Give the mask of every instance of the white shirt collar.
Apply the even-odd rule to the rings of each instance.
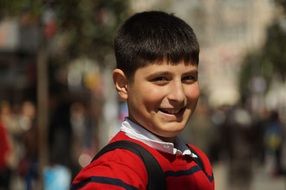
[[[160,151],[165,152],[171,154],[177,154],[190,155],[194,157],[198,156],[193,153],[192,153],[190,149],[183,142],[180,138],[176,138],[176,148],[174,144],[174,143],[169,142],[165,142],[160,139],[156,136],[144,128],[133,122],[127,118],[122,122],[120,130],[124,132],[125,132],[125,134],[131,138],[138,140]]]

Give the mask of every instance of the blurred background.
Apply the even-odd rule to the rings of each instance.
[[[115,65],[112,45],[115,32],[124,19],[136,12],[154,9],[170,12],[182,18],[193,27],[201,46],[200,63],[200,82],[202,93],[196,112],[182,136],[187,142],[196,144],[207,153],[213,165],[217,190],[235,189],[240,190],[286,190],[285,170],[286,166],[285,130],[286,114],[286,0],[167,0],[163,1],[155,0],[81,0],[0,0],[0,190],[69,189],[70,182],[74,175],[91,160],[93,156],[119,128],[121,122],[127,114],[126,104],[119,101],[113,88],[111,72]]]

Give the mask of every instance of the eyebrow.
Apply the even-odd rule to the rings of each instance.
[[[198,70],[196,69],[188,71],[184,73],[183,74],[183,75],[194,74],[198,75]]]
[[[164,76],[169,75],[171,74],[172,76],[172,72],[166,71],[159,71],[157,72],[152,73],[146,77],[149,78],[150,78],[158,76]],[[194,69],[187,71],[183,73],[182,72],[182,76],[189,75],[189,74],[193,74],[198,75],[198,69]]]
[[[157,72],[152,73],[148,76],[164,75],[167,75],[171,73],[172,72],[166,71],[159,71]]]

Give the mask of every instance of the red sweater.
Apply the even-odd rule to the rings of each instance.
[[[125,189],[129,190],[145,190],[147,183],[147,173],[143,161],[135,154],[127,150],[121,149],[117,149],[106,153],[83,169],[79,173],[75,178],[72,183],[73,186],[80,183],[84,183],[86,184],[80,189],[85,190],[97,189],[95,190],[121,190]],[[197,148],[193,147],[198,155],[201,159],[206,171],[206,175],[190,156],[168,154],[168,153],[161,152],[141,142],[126,136],[124,132],[120,132],[110,141],[112,142],[120,140],[128,140],[141,145],[153,155],[158,161],[166,176],[166,185],[168,190],[214,190],[214,183],[211,166],[205,154]]]

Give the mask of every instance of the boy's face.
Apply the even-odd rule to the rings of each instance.
[[[124,92],[118,91],[121,98],[127,100],[129,111],[129,118],[153,133],[158,136],[166,140],[170,140],[183,130],[187,122],[194,111],[200,94],[198,79],[198,69],[196,64],[186,64],[182,61],[181,63],[175,65],[169,64],[165,61],[155,64],[151,64],[138,69],[135,73],[132,81],[128,81],[124,75],[123,78],[125,78]],[[115,84],[118,77],[114,77]],[[113,77],[115,76],[116,70],[115,69]],[[117,69],[118,73],[122,71]]]

